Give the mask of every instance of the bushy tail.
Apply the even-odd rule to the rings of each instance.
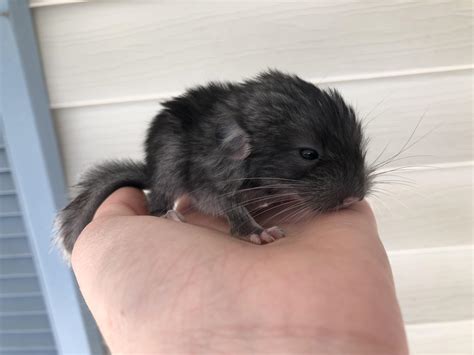
[[[128,186],[146,189],[148,184],[148,179],[144,163],[127,160],[125,161],[110,161],[93,168],[84,175],[77,186],[78,190],[77,196],[63,209],[58,214],[56,218],[56,241],[58,245],[65,252],[66,256],[70,256],[75,243],[79,235],[87,224],[91,221],[96,211],[102,202],[113,192],[121,187]]]

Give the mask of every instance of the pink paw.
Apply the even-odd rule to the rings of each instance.
[[[265,229],[259,234],[251,234],[249,237],[249,241],[255,244],[265,244],[273,242],[278,239],[284,238],[285,234],[285,232],[279,227],[275,226],[270,228]]]

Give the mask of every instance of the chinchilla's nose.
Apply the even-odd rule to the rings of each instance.
[[[359,198],[355,197],[348,197],[343,200],[342,205],[343,208],[347,207],[360,200]]]

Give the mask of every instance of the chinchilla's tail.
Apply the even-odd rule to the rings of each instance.
[[[78,190],[77,196],[64,208],[58,213],[55,221],[56,235],[56,243],[59,248],[63,250],[66,258],[68,259],[79,235],[87,224],[89,224],[99,206],[109,195],[120,187],[129,186],[144,189],[148,187],[148,179],[144,163],[127,160],[124,161],[110,161],[97,166],[86,172],[77,186]]]

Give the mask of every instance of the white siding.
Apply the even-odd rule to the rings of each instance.
[[[369,197],[377,217],[380,233],[386,248],[390,251],[419,250],[423,248],[434,248],[458,246],[470,246],[472,242],[472,229],[474,217],[472,206],[472,198],[473,190],[472,185],[473,165],[448,166],[407,171],[401,175],[410,180],[408,185],[393,183],[383,187],[384,194],[375,194],[377,198]]]
[[[417,249],[394,252],[389,252],[389,258],[392,265],[399,299],[404,319],[407,324],[424,323],[464,320],[471,318],[473,302],[472,293],[472,264],[473,250],[472,246],[464,247],[429,248]]]
[[[471,65],[471,37],[472,23],[470,13],[472,6],[470,1],[344,1],[322,0],[316,1],[218,1],[198,2],[193,6],[189,2],[163,1],[93,1],[89,3],[64,6],[36,8],[35,16],[51,98],[53,106],[66,106],[91,101],[112,100],[118,102],[125,98],[159,96],[164,93],[180,91],[186,86],[212,79],[239,79],[268,67],[275,67],[297,73],[307,78],[331,80],[335,77],[347,77],[419,69]]]
[[[389,146],[380,159],[388,158],[402,148],[422,116],[424,116],[414,138],[413,142],[427,134],[401,157],[412,157],[396,162],[400,165],[421,165],[470,161],[472,157],[472,114],[471,107],[474,103],[471,90],[472,70],[436,73],[405,77],[393,77],[369,80],[342,82],[332,85],[340,90],[347,100],[353,103],[363,119],[368,123],[367,134],[371,139],[369,159],[373,162],[388,142]],[[161,107],[156,99],[122,104],[97,105],[54,110],[61,147],[65,158],[64,162],[69,183],[74,183],[85,167],[98,160],[107,158],[130,157],[138,158],[142,156],[142,144],[147,124]]]
[[[472,320],[466,320],[464,321],[450,322],[430,323],[411,325],[406,328],[411,350],[413,354],[441,354],[445,355],[450,354],[472,354],[473,348],[473,338],[474,324]]]
[[[158,101],[181,91],[186,87],[213,79],[242,79],[270,66],[297,73],[306,79],[337,87],[368,123],[367,131],[372,140],[369,153],[372,160],[390,143],[383,157],[388,157],[402,147],[423,115],[414,140],[423,137],[395,165],[414,165],[421,168],[399,173],[411,180],[412,187],[393,184],[383,186],[389,196],[381,195],[372,199],[382,237],[391,261],[411,347],[413,353],[472,354],[472,235],[473,119],[472,2],[468,0],[407,1],[298,1],[197,1],[192,4],[176,1],[79,1],[33,0],[32,5],[58,134],[68,181],[71,186],[85,168],[103,159],[122,157],[141,158],[144,135],[148,123],[160,108]]]

